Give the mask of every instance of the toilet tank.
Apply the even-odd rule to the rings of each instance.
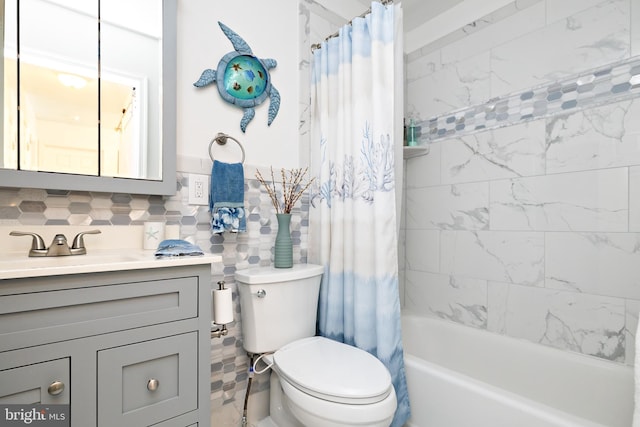
[[[235,278],[240,299],[242,332],[244,349],[251,353],[272,352],[289,343],[298,339],[316,335],[316,318],[320,284],[324,266],[309,264],[296,264],[291,268],[258,267],[235,271]]]

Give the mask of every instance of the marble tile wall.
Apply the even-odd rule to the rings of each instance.
[[[529,1],[514,12],[455,41],[425,47],[407,56],[407,115],[419,119],[423,127],[423,142],[430,145],[429,155],[406,160],[404,236],[405,270],[403,309],[428,316],[435,316],[489,331],[621,363],[632,364],[640,300],[640,102],[634,80],[622,90],[611,89],[639,72],[637,64],[639,22],[629,18],[640,6],[638,0],[542,1]],[[610,72],[607,91],[598,91],[597,84],[585,91],[599,98],[578,108],[550,108],[539,116],[523,114],[523,106],[508,103],[516,95],[545,92],[545,109],[555,100],[550,89],[597,69],[612,69],[626,68],[624,73]],[[448,117],[464,118],[464,112],[502,102],[515,119],[497,123],[483,117],[482,127],[466,129],[447,122]],[[429,123],[435,121],[444,132],[429,134]]]
[[[587,71],[569,78],[504,96],[493,98],[483,104],[465,108],[426,120],[418,120],[419,143],[426,143],[443,138],[462,137],[476,132],[524,123],[533,120],[590,109],[603,104],[633,99],[640,94],[640,58],[634,57],[619,62]]]

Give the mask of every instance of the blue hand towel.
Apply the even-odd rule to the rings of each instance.
[[[238,232],[242,232],[246,231],[246,219],[244,207],[244,172],[242,163],[236,163],[230,164],[214,160],[212,168],[211,179],[209,203],[209,207],[212,214],[212,229],[214,233],[221,233],[225,231]]]
[[[155,257],[165,257],[188,256],[195,256],[204,255],[204,253],[200,247],[184,240],[174,239],[169,239],[161,241],[155,253]]]

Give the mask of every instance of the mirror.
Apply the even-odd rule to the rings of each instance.
[[[2,128],[3,141],[0,152],[0,186],[170,195],[175,193],[175,86],[176,0],[3,0],[2,0],[4,61],[0,68],[3,81]]]

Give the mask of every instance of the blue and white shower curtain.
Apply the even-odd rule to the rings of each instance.
[[[398,274],[394,152],[396,130],[394,96],[397,76],[394,62],[402,12],[400,5],[383,6],[379,3],[372,3],[371,13],[340,29],[338,37],[331,38],[315,51],[313,59],[311,170],[316,179],[311,199],[309,238],[309,261],[324,265],[318,312],[318,328],[321,335],[364,349],[379,358],[389,369],[398,399],[398,406],[392,426],[401,427],[410,415],[401,337]]]

